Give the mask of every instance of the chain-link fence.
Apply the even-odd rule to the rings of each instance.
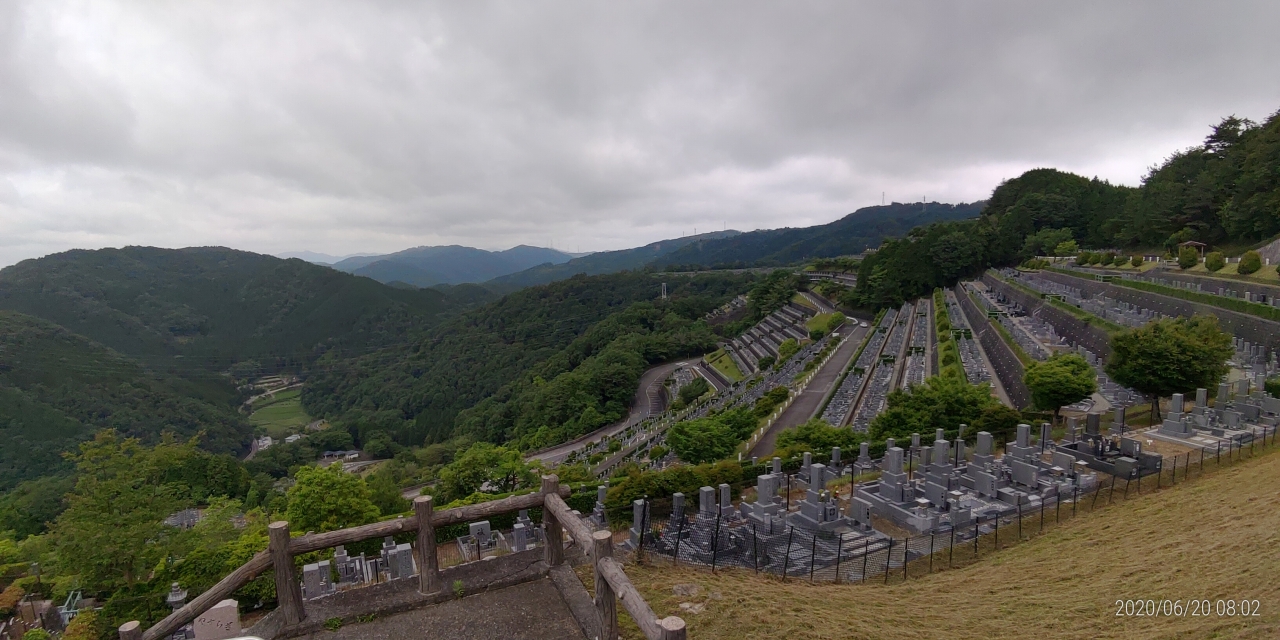
[[[1128,478],[1104,475],[1092,490],[1046,497],[1034,505],[1018,505],[1011,513],[970,519],[966,524],[925,534],[895,537],[847,526],[831,531],[758,522],[740,515],[737,509],[727,507],[689,517],[646,517],[635,530],[644,531],[642,548],[636,552],[642,560],[704,567],[713,570],[731,567],[813,582],[899,582],[944,568],[972,563],[991,552],[1036,536],[1061,524],[1101,509],[1122,505],[1131,498],[1197,479],[1218,469],[1276,448],[1277,426],[1261,426],[1254,429],[1253,437],[1224,442],[1221,446],[1167,456],[1158,474]]]

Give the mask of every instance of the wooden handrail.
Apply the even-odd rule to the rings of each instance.
[[[268,550],[256,554],[247,562],[200,595],[141,634],[142,640],[156,640],[167,637],[236,591],[272,565]]]
[[[206,591],[141,634],[141,640],[159,640],[172,634],[273,566],[269,551],[262,551]],[[288,550],[290,556],[403,532],[415,531],[419,528],[415,518],[397,519],[330,532],[304,535],[290,540]],[[523,509],[544,506],[543,493],[531,493],[473,505],[466,505],[432,513],[431,524],[437,527],[486,518]],[[555,496],[563,504],[562,496],[567,497],[570,492],[569,486],[560,486]]]
[[[398,518],[390,520],[324,533],[308,534],[291,539],[290,552],[295,555],[405,532],[418,531],[417,519],[411,518]],[[539,493],[532,493],[434,512],[431,519],[432,525],[438,527],[478,520],[519,510],[543,506],[543,496]],[[568,486],[560,486],[559,493],[567,497],[570,490]]]
[[[617,640],[616,611],[613,604],[614,598],[619,599],[645,635],[648,640],[686,640],[685,622],[677,616],[659,619],[627,576],[621,564],[612,557],[611,534],[607,531],[592,531],[581,519],[574,517],[564,500],[555,494],[547,494],[544,512],[554,515],[569,532],[574,542],[592,557],[596,579],[597,607],[600,617],[600,632],[602,640]]]

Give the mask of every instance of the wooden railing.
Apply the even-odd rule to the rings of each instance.
[[[436,551],[434,528],[484,519],[529,508],[542,507],[547,544],[544,549],[545,564],[554,567],[564,563],[563,529],[569,529],[570,537],[592,560],[595,573],[596,603],[600,618],[600,637],[607,640],[618,639],[616,601],[618,597],[649,640],[682,640],[686,639],[685,624],[678,616],[659,619],[628,579],[620,563],[612,557],[611,534],[606,531],[594,532],[579,518],[574,516],[564,500],[569,494],[569,487],[560,485],[556,475],[543,476],[540,492],[435,512],[431,496],[420,496],[413,501],[414,516],[329,532],[291,537],[287,521],[272,522],[268,527],[269,547],[188,603],[145,631],[137,621],[128,622],[118,628],[120,640],[160,640],[169,636],[270,568],[274,574],[278,606],[286,626],[298,624],[307,617],[293,559],[295,555],[412,531],[418,532],[414,550],[419,569],[419,593],[438,593],[442,587]]]

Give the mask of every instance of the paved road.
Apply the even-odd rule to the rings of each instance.
[[[640,422],[652,415],[660,412],[665,408],[659,392],[663,382],[679,366],[691,366],[696,360],[690,360],[668,363],[651,368],[642,375],[628,417],[621,421],[604,427],[572,441],[541,451],[529,456],[529,460],[539,460],[553,464],[562,461],[573,452],[582,448],[588,444],[596,442],[602,438],[622,431],[629,426]]]
[[[778,434],[784,430],[798,426],[808,421],[818,412],[825,397],[839,378],[840,374],[849,364],[870,328],[858,327],[848,339],[839,347],[831,358],[815,375],[808,385],[748,453],[752,456],[765,457],[774,451]]]

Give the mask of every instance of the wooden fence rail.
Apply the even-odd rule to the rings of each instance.
[[[143,632],[137,621],[127,622],[119,628],[119,640],[160,640],[171,635],[272,567],[277,589],[277,601],[286,625],[296,624],[305,619],[305,610],[293,560],[295,555],[407,532],[418,532],[416,550],[419,569],[419,590],[423,593],[435,593],[442,587],[436,556],[434,528],[484,519],[529,508],[544,507],[543,521],[547,540],[545,559],[549,567],[563,564],[563,528],[568,530],[571,540],[590,556],[595,567],[598,609],[609,618],[601,620],[602,638],[617,640],[615,597],[620,599],[649,640],[682,640],[686,639],[685,624],[679,617],[659,619],[628,579],[620,563],[612,557],[612,544],[608,532],[594,532],[579,518],[575,517],[564,500],[570,493],[570,487],[560,485],[555,475],[543,477],[541,492],[509,497],[489,502],[434,512],[430,496],[422,496],[414,500],[414,518],[402,518],[329,532],[290,537],[287,522],[274,522],[268,527],[270,546],[184,606]]]

